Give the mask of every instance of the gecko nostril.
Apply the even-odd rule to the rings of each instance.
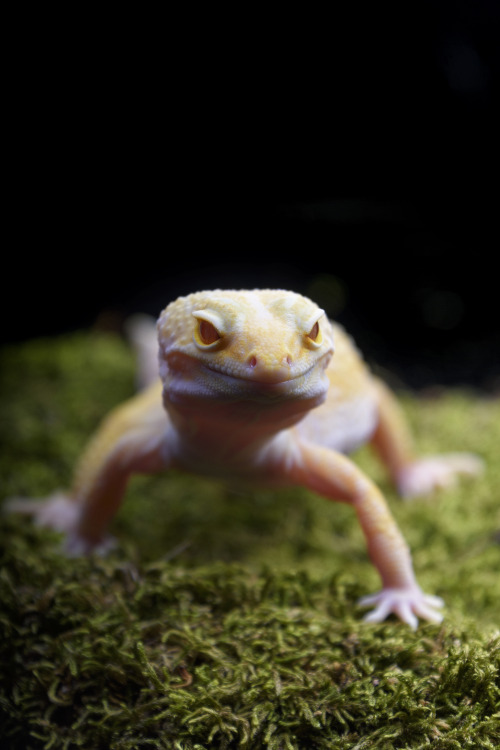
[[[283,368],[291,368],[293,363],[293,359],[291,355],[286,355],[281,358],[281,361],[277,358],[268,362],[265,357],[261,358],[253,354],[247,357],[247,366],[252,370],[258,369],[271,370]]]

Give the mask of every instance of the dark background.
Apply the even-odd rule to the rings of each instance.
[[[384,14],[356,5],[347,16],[284,11],[272,19],[262,11],[192,12],[192,16],[133,17],[68,19],[61,33],[44,17],[44,33],[39,33],[36,19],[23,29],[13,61],[6,152],[14,167],[8,185],[2,340],[6,343],[88,327],[120,327],[125,316],[140,309],[156,314],[176,295],[213,287],[283,287],[310,295],[350,329],[371,361],[376,361],[412,387],[468,384],[496,392],[500,383],[498,177],[499,32],[497,2],[425,3]]]

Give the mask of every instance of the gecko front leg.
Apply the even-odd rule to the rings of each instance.
[[[289,462],[286,470],[291,480],[330,499],[349,503],[355,510],[366,540],[369,554],[382,579],[382,589],[379,593],[361,600],[360,605],[375,605],[375,609],[365,619],[371,622],[380,622],[392,612],[414,629],[418,626],[418,617],[437,623],[442,620],[442,615],[435,610],[444,605],[441,599],[423,593],[416,580],[408,547],[378,488],[346,457],[329,449],[305,442],[297,441],[293,451],[293,460]]]
[[[62,532],[66,535],[65,550],[70,555],[86,554],[92,551],[106,552],[112,543],[107,534],[108,525],[120,507],[130,475],[137,473],[156,473],[166,468],[167,458],[165,439],[168,421],[161,403],[160,385],[156,383],[153,387],[133,398],[110,413],[89,443],[77,467],[71,489],[66,492],[58,492],[42,500],[15,498],[6,503],[7,510],[32,516],[37,524]]]

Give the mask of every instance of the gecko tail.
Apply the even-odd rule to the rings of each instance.
[[[158,342],[156,326],[156,319],[152,316],[145,314],[139,313],[129,317],[125,322],[125,335],[135,354],[136,360],[136,385],[138,390],[142,390],[146,388],[158,379],[159,375],[158,354]]]

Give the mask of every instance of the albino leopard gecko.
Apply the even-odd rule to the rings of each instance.
[[[106,546],[106,529],[121,503],[131,473],[155,473],[174,467],[194,473],[274,487],[301,485],[329,499],[350,503],[358,516],[372,560],[382,578],[382,591],[360,602],[376,607],[365,619],[377,623],[393,612],[414,629],[419,617],[439,623],[441,599],[424,594],[415,579],[409,550],[378,488],[345,454],[369,440],[384,462],[401,495],[423,494],[454,481],[456,474],[477,474],[482,463],[471,453],[416,459],[403,415],[390,391],[368,371],[350,338],[314,302],[296,293],[280,290],[214,290],[181,297],[167,306],[157,321],[160,378],[129,401],[112,411],[91,441],[76,470],[73,488],[67,493],[56,493],[43,501],[15,499],[9,509],[32,514],[39,523],[65,532],[68,553],[81,554]]]

